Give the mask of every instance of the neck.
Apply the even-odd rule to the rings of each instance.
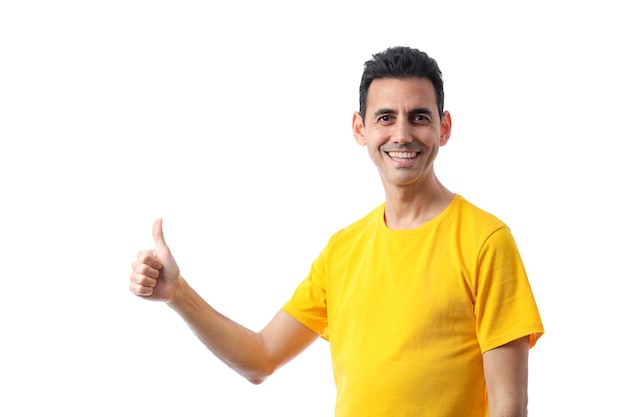
[[[390,229],[407,230],[421,226],[441,213],[448,205],[454,197],[454,193],[447,189],[436,178],[429,184],[387,187],[385,189],[386,200],[385,217],[386,224]]]

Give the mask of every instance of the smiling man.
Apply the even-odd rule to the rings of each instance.
[[[413,228],[421,225],[438,214],[450,203],[454,194],[446,189],[436,178],[433,164],[437,156],[439,147],[445,145],[450,137],[451,127],[450,113],[439,110],[437,94],[432,82],[428,78],[411,77],[407,78],[378,78],[371,82],[366,98],[362,103],[360,112],[355,113],[353,117],[353,128],[356,142],[367,147],[370,157],[378,169],[386,195],[387,204],[386,215],[388,228]],[[396,209],[402,210],[396,214],[389,211]]]
[[[335,416],[522,417],[527,415],[528,353],[544,330],[517,246],[507,225],[447,188],[435,177],[434,165],[439,149],[451,138],[451,116],[444,108],[443,82],[437,62],[418,49],[395,47],[376,54],[365,65],[360,88],[360,110],[353,115],[353,133],[357,144],[367,147],[369,156],[379,171],[386,199],[363,218],[333,234],[313,264],[308,275],[265,328],[256,333],[217,313],[185,280],[164,239],[161,220],[156,221],[153,230],[155,250],[140,251],[132,267],[130,289],[134,294],[149,299],[163,301],[184,318],[208,349],[251,382],[258,384],[320,337],[329,341],[337,392]]]

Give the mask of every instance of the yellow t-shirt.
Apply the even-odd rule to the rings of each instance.
[[[458,195],[442,213],[421,227],[410,230],[390,230],[384,223],[384,203],[350,226],[334,234],[311,268],[310,274],[298,287],[282,309],[329,341],[337,392],[335,416],[340,417],[422,416],[435,417],[487,417],[487,396],[482,365],[482,353],[528,334],[532,347],[543,332],[542,322],[516,245],[508,227],[494,216],[481,210]]]

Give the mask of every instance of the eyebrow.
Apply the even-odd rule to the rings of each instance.
[[[433,113],[430,109],[423,107],[419,107],[413,109],[409,111],[409,115],[414,116],[420,114],[424,114],[432,117]],[[382,108],[377,110],[377,111],[373,113],[373,117],[376,118],[382,115],[390,114],[397,115],[399,111],[387,108]]]

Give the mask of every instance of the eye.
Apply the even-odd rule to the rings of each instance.
[[[414,123],[419,124],[427,124],[430,122],[430,118],[428,115],[424,114],[417,114],[413,117]]]
[[[387,124],[391,122],[392,120],[392,116],[387,114],[386,114],[378,117],[377,122],[380,123]]]

